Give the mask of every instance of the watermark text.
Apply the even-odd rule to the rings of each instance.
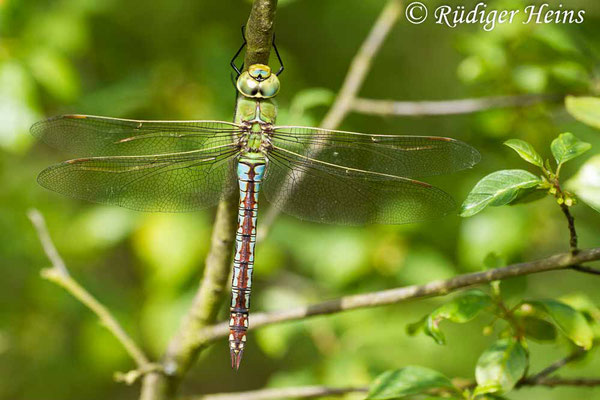
[[[522,9],[508,9],[502,10],[490,9],[485,2],[481,2],[469,9],[462,5],[453,6],[443,5],[436,8],[432,14],[435,19],[435,23],[452,28],[466,24],[476,24],[481,26],[483,30],[488,31],[495,29],[498,25],[518,23],[527,24],[582,24],[585,19],[585,9],[576,10],[566,7],[561,4],[552,8],[548,3],[527,6]],[[407,5],[405,13],[407,20],[414,24],[420,24],[428,18],[428,9],[422,2],[413,2]]]

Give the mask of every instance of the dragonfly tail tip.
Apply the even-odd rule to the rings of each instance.
[[[231,365],[232,369],[239,370],[243,353],[243,349],[237,350],[230,349],[231,361]]]

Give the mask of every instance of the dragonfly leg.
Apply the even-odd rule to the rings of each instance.
[[[275,74],[278,76],[282,73],[284,69],[284,65],[281,57],[276,45],[275,40],[275,32],[273,35],[272,45],[277,57],[280,67],[277,73]]]
[[[245,34],[245,27],[246,26],[242,25],[241,29],[243,41],[242,45],[240,47],[231,60],[230,63],[231,66],[237,74],[237,76],[239,76],[244,67],[244,66],[243,62],[239,69],[235,63],[235,62],[237,58],[245,47],[247,43],[246,41]]]

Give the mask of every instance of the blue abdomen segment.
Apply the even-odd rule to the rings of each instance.
[[[248,326],[248,316],[250,305],[250,297],[254,259],[254,252],[256,240],[256,229],[259,193],[266,166],[264,161],[247,160],[241,159],[238,163],[237,171],[240,191],[240,198],[238,214],[238,226],[236,234],[234,265],[232,280],[232,297],[230,307],[230,333],[229,338],[232,367],[238,368],[242,357]]]

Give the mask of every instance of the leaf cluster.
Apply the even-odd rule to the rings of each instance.
[[[529,340],[545,344],[556,343],[562,335],[572,347],[577,347],[587,351],[600,341],[600,326],[599,309],[585,298],[573,298],[569,300],[543,299],[522,300],[510,308],[501,296],[499,282],[490,284],[490,293],[479,290],[470,290],[463,292],[414,323],[407,326],[407,332],[412,335],[422,332],[439,344],[445,344],[446,340],[440,325],[444,320],[456,323],[466,323],[478,317],[488,317],[491,321],[484,329],[484,334],[492,334],[495,325],[502,321],[502,326],[498,331],[497,337],[480,356],[475,367],[475,381],[466,385],[450,379],[440,372],[419,366],[411,366],[384,372],[372,384],[368,399],[448,399],[497,399],[514,389],[525,379],[530,363]]]
[[[488,206],[500,206],[535,201],[547,195],[553,196],[559,204],[569,207],[576,204],[576,194],[587,204],[596,210],[600,210],[600,179],[600,159],[593,157],[581,167],[580,171],[565,185],[574,192],[572,193],[562,188],[561,181],[561,170],[564,164],[584,154],[591,148],[590,144],[580,140],[570,132],[564,132],[553,140],[550,147],[554,162],[543,158],[537,150],[529,143],[520,139],[509,139],[504,144],[514,150],[524,161],[537,167],[541,174],[537,175],[522,169],[511,169],[495,171],[481,179],[473,188],[461,206],[460,215],[464,217],[470,217],[480,212]],[[567,97],[566,101],[567,109],[575,118],[596,128],[600,128],[600,99],[587,97],[583,98]]]
[[[446,338],[442,330],[442,323],[446,321],[463,324],[480,317],[490,319],[483,331],[484,336],[497,332],[497,337],[480,356],[474,369],[474,381],[467,384],[453,380],[438,371],[419,366],[410,366],[384,372],[373,383],[367,398],[375,400],[398,399],[412,399],[433,400],[438,399],[497,400],[513,390],[526,380],[530,364],[530,341],[553,345],[563,338],[570,348],[588,351],[600,342],[600,309],[583,296],[566,299],[526,299],[510,305],[503,299],[499,281],[489,284],[489,291],[475,289],[462,292],[407,327],[408,335],[425,334],[441,345],[446,344]],[[468,218],[491,206],[500,206],[531,201],[550,195],[563,207],[570,207],[577,203],[575,194],[594,209],[600,212],[600,156],[591,157],[566,185],[575,193],[567,192],[561,185],[561,170],[564,164],[583,155],[591,148],[590,144],[580,140],[570,132],[561,134],[551,142],[550,151],[554,160],[544,159],[531,143],[518,139],[507,140],[504,144],[513,150],[526,162],[538,168],[538,175],[522,169],[500,170],[487,175],[476,184],[462,205],[460,215]],[[581,97],[566,97],[566,109],[577,119],[600,130],[600,98]],[[504,265],[502,258],[495,254],[489,254],[484,261],[487,268],[497,268]]]

